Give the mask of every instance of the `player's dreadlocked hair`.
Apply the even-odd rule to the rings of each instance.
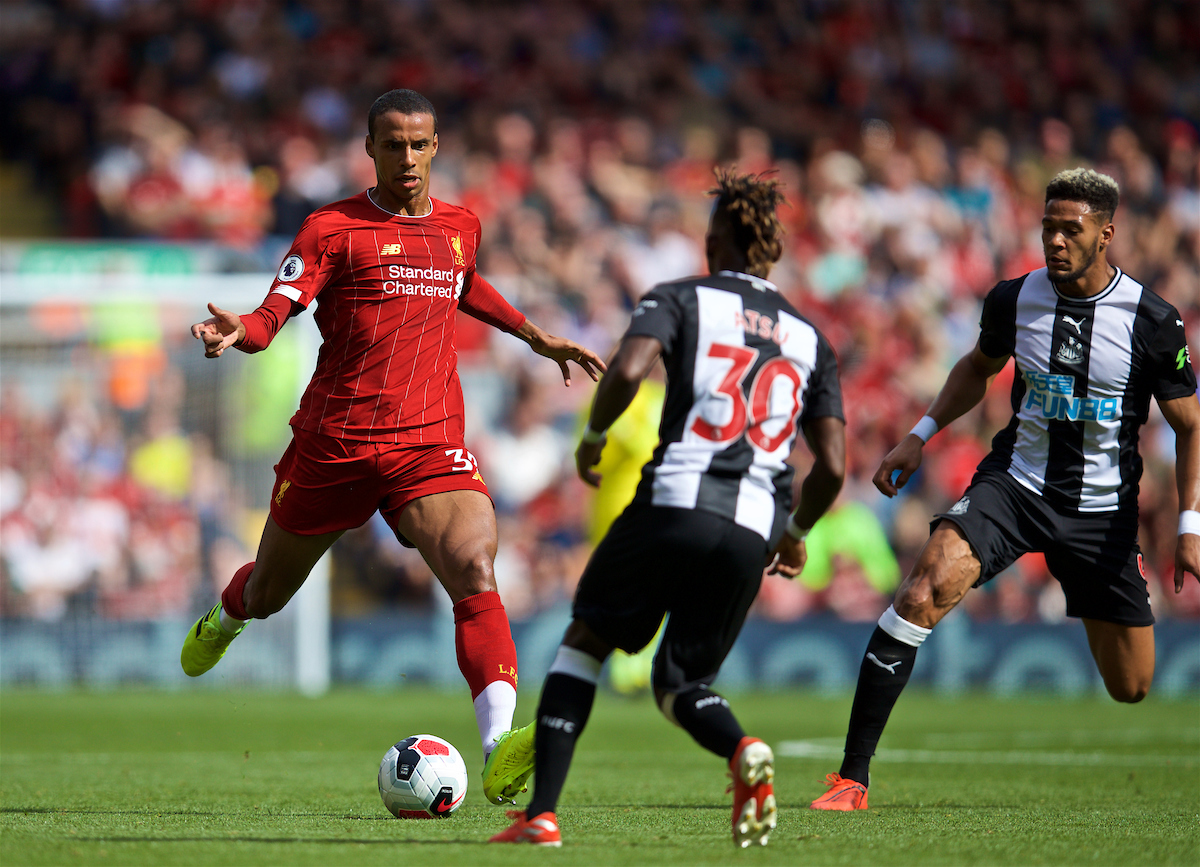
[[[735,241],[746,257],[750,272],[764,276],[781,257],[783,228],[775,210],[784,200],[780,182],[765,177],[765,173],[756,175],[738,175],[731,169],[716,169],[717,186],[708,192],[717,198],[713,214],[723,213],[733,230]]]

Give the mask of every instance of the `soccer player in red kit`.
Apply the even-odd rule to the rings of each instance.
[[[212,359],[232,346],[249,353],[264,350],[289,317],[318,301],[314,317],[323,338],[314,375],[291,422],[294,437],[276,468],[277,477],[256,559],[236,572],[217,605],[197,622],[186,638],[180,660],[187,675],[198,676],[214,666],[249,619],[262,619],[280,610],[304,582],[315,563],[344,531],[362,525],[378,509],[401,541],[419,550],[453,601],[458,664],[471,689],[485,756],[483,790],[490,802],[512,801],[533,769],[533,726],[512,730],[518,658],[492,571],[498,539],[494,509],[474,457],[464,444],[464,408],[454,338],[456,309],[524,339],[536,353],[557,361],[569,386],[571,360],[596,380],[605,365],[596,354],[568,340],[549,335],[511,306],[475,270],[481,223],[472,212],[429,196],[430,164],[439,147],[433,104],[414,90],[394,90],[380,96],[370,108],[365,146],[376,165],[377,185],[363,193],[318,209],[306,219],[261,306],[243,317],[209,304],[211,318],[191,328]]]

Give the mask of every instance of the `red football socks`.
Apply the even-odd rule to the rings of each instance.
[[[243,595],[245,586],[255,564],[254,561],[246,564],[237,571],[223,592],[221,598],[223,610],[232,618],[243,621],[251,619],[244,607]]]
[[[492,590],[467,597],[454,605],[455,630],[457,657],[460,670],[467,681],[474,700],[492,682],[503,681],[517,687],[517,656],[506,613],[498,593]]]

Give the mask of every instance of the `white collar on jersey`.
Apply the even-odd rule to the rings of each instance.
[[[430,196],[429,206],[429,211],[421,215],[410,215],[401,213],[393,212],[383,207],[376,201],[372,195],[374,188],[370,188],[366,191],[369,199],[380,210],[393,216],[410,219],[420,219],[429,216],[433,211],[433,200]]]
[[[1069,303],[1084,304],[1092,304],[1104,298],[1113,291],[1124,275],[1119,267],[1114,265],[1115,275],[1103,290],[1091,296],[1083,297],[1072,296],[1062,293],[1054,283],[1046,277],[1057,297]],[[1048,273],[1049,269],[1040,269]]]
[[[731,270],[721,270],[714,276],[722,276],[745,280],[749,282],[762,292],[768,290],[778,292],[778,287],[769,281],[759,277],[742,272],[738,272]]]

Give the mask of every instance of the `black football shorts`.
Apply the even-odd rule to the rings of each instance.
[[[665,614],[670,613],[654,663],[653,686],[674,693],[712,682],[738,635],[759,588],[767,554],[767,543],[760,535],[721,516],[699,510],[658,507],[635,502],[622,513],[595,550],[581,578],[575,596],[573,613],[607,643],[631,653],[641,650],[652,640]]]
[[[1044,553],[1050,573],[1060,582],[1066,598],[1068,616],[1100,620],[1128,626],[1146,626],[1154,623],[1137,535],[1137,515],[1127,510],[1092,513],[1060,512],[1006,473],[978,472],[961,499],[946,512],[938,513],[931,523],[931,530],[944,518],[960,527],[982,565],[981,575],[975,585],[980,587],[1026,552]]]

